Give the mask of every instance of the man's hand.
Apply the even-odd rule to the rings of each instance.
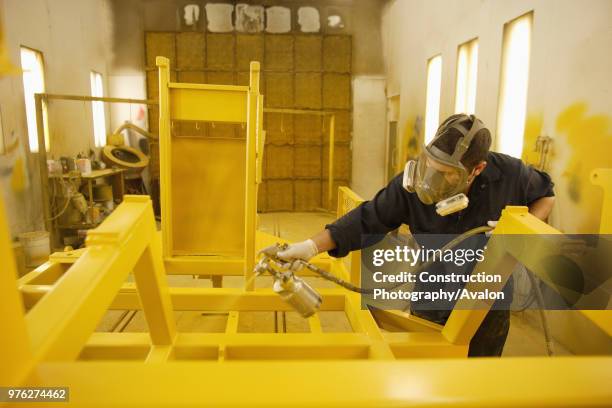
[[[289,244],[288,248],[284,250],[277,253],[277,257],[286,261],[292,261],[298,259],[308,261],[319,253],[317,246],[312,239],[308,239],[297,243]]]

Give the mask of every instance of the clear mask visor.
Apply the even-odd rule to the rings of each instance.
[[[449,163],[437,160],[425,152],[421,154],[417,163],[415,175],[415,190],[423,203],[428,204],[432,204],[453,196],[462,192],[467,184],[467,171],[462,165],[454,166]]]

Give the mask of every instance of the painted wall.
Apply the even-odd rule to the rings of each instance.
[[[11,60],[15,66],[20,67],[20,46],[26,46],[42,52],[44,57],[46,88],[48,93],[91,95],[90,71],[94,70],[103,74],[106,80],[107,69],[106,65],[110,51],[110,13],[105,0],[72,1],[68,0],[5,0],[0,4],[6,43]],[[0,156],[0,177],[12,234],[43,228],[43,220],[37,154],[29,153],[27,129],[24,102],[22,76],[18,74],[0,79],[0,106],[4,136],[8,145],[12,145],[12,140],[18,140],[19,146],[10,154]],[[94,145],[93,135],[91,105],[79,102],[53,102],[49,109],[49,125],[51,145],[50,157],[57,158],[61,155],[73,155],[86,151]],[[15,183],[15,178],[23,179],[23,183]],[[19,160],[26,164],[21,168]]]
[[[612,26],[609,19],[612,14],[612,2],[605,0],[588,1],[588,7],[574,0],[527,0],[502,2],[493,0],[464,0],[460,2],[409,0],[397,0],[387,5],[383,13],[383,47],[387,79],[387,96],[401,94],[400,127],[403,149],[401,162],[415,151],[422,140],[422,120],[425,110],[426,60],[440,52],[443,58],[440,118],[453,114],[457,49],[458,45],[475,37],[479,37],[479,50],[476,113],[490,128],[495,139],[503,28],[505,23],[529,11],[534,11],[524,156],[527,161],[535,163],[539,157],[534,151],[535,139],[540,133],[554,138],[549,170],[556,184],[557,203],[552,220],[553,225],[566,232],[598,232],[602,195],[599,189],[589,185],[588,176],[593,168],[612,167],[612,130],[611,126],[612,88],[609,76],[612,71]]]
[[[495,139],[503,29],[505,23],[532,10],[534,14],[523,159],[536,165],[540,157],[534,150],[536,138],[540,135],[550,136],[553,140],[548,169],[556,185],[557,200],[551,219],[552,225],[567,233],[598,233],[603,195],[601,189],[590,184],[589,177],[592,170],[599,167],[612,167],[612,85],[609,77],[612,70],[612,25],[612,2],[605,0],[592,0],[587,3],[570,0],[528,0],[512,1],[478,0],[447,1],[437,0],[396,0],[387,5],[383,13],[382,35],[387,81],[387,96],[400,95],[400,141],[403,148],[399,162],[403,165],[407,157],[414,155],[422,142],[426,92],[426,61],[440,52],[443,58],[440,120],[453,113],[457,49],[458,45],[475,37],[479,37],[479,50],[476,113],[489,127]],[[557,312],[550,315],[553,335],[574,352],[592,352],[606,343],[607,338],[578,312]]]
[[[384,166],[380,165],[385,159],[386,100],[384,90],[386,81],[384,77],[358,76],[353,79],[353,98],[354,102],[353,119],[353,129],[352,152],[353,156],[352,167],[352,182],[351,188],[362,197],[372,198],[379,189],[383,187],[385,179]]]

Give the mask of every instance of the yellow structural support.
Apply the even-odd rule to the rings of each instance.
[[[308,319],[308,333],[240,333],[239,323],[241,312],[292,310],[271,288],[255,288],[252,272],[256,249],[281,241],[278,237],[256,231],[256,198],[264,146],[262,123],[263,98],[258,91],[259,64],[251,64],[251,81],[249,87],[169,83],[169,62],[164,58],[157,58],[160,75],[160,154],[162,165],[162,231],[157,233],[150,198],[129,195],[99,227],[89,232],[84,250],[53,254],[45,264],[17,280],[2,203],[0,198],[0,252],[4,269],[0,275],[0,362],[0,385],[70,387],[70,400],[66,405],[83,407],[220,406],[380,406],[609,406],[611,399],[612,356],[541,358],[465,359],[470,341],[491,305],[484,304],[472,311],[459,304],[443,327],[403,312],[362,309],[359,295],[340,287],[317,288],[323,298],[320,311]],[[530,215],[525,207],[508,207],[503,211],[495,235],[529,234],[536,238],[536,252],[550,250],[545,236],[561,233]],[[246,138],[214,139],[176,135],[171,131],[174,120],[187,120],[246,123]],[[505,247],[492,245],[476,271],[501,273],[503,286],[516,259],[538,273],[537,258],[511,245]],[[220,333],[183,333],[175,326],[174,313],[180,311],[227,313],[226,329]],[[93,332],[106,310],[142,310],[149,333]],[[166,274],[241,275],[245,278],[244,288],[167,287]],[[360,257],[358,251],[349,256],[350,264],[324,256],[316,257],[316,264],[357,285],[360,281]],[[344,313],[351,327],[348,333],[329,333],[322,326],[322,315],[327,312]],[[358,206],[364,200],[345,187],[339,189],[338,217]],[[609,173],[601,172],[594,178],[609,188]],[[602,327],[609,327],[609,310],[598,315]],[[611,204],[606,194],[605,211]]]
[[[259,62],[251,63],[250,86],[191,84],[170,82],[169,60],[158,56],[160,116],[159,120],[160,146],[160,171],[163,249],[166,268],[172,273],[207,275],[235,274],[236,268],[245,276],[247,288],[252,288],[251,274],[254,265],[256,234],[257,186],[261,179],[257,174],[263,159],[263,97],[259,91]],[[177,121],[188,121],[243,124],[246,128],[246,138],[228,138],[181,135],[173,131]]]
[[[17,303],[18,285],[14,275],[0,289],[2,310],[8,310],[11,324],[3,341],[22,353],[9,354],[9,349],[1,348],[3,360],[10,362],[3,374],[6,382],[26,386],[70,386],[70,406],[121,406],[132,407],[189,405],[236,406],[248,402],[252,406],[280,406],[317,404],[327,406],[433,406],[453,404],[467,406],[556,406],[560,405],[605,406],[612,396],[607,379],[612,373],[611,356],[558,358],[460,359],[467,352],[462,338],[472,325],[458,323],[453,315],[444,329],[397,313],[386,316],[386,322],[404,326],[404,331],[382,332],[369,310],[361,310],[358,296],[341,288],[320,289],[323,298],[322,311],[344,311],[351,325],[352,333],[322,333],[318,316],[310,319],[311,333],[241,333],[237,331],[240,311],[290,310],[271,289],[167,288],[163,276],[162,254],[149,198],[128,195],[124,203],[87,238],[87,248],[75,254],[53,255],[48,263],[20,281],[24,301],[35,292],[40,296],[25,314]],[[229,311],[225,333],[180,333],[175,329],[172,310]],[[143,309],[150,333],[93,333],[95,326],[107,308]],[[507,210],[499,223],[517,230],[534,222],[522,209]],[[131,270],[137,283],[124,283]],[[558,376],[564,378],[564,387],[558,387]],[[343,263],[332,263],[332,268],[344,268]],[[264,384],[257,378],[274,378]],[[229,392],[228,386],[243,392]]]

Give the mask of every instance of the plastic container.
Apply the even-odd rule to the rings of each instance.
[[[84,158],[80,158],[76,160],[76,164],[77,168],[81,173],[81,174],[86,175],[91,174],[92,170],[91,161],[88,159]]]
[[[18,237],[23,249],[25,257],[25,264],[27,268],[34,268],[47,261],[50,254],[50,242],[49,233],[46,231],[34,231],[21,234]]]

